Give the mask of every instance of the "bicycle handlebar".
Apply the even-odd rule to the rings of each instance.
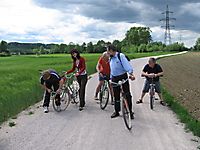
[[[118,81],[118,83],[110,81],[108,81],[112,84],[116,84],[114,85],[120,86],[127,82],[129,79],[127,78],[128,79],[123,79],[120,81]]]

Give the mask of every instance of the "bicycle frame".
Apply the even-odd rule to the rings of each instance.
[[[122,85],[128,81],[128,78],[125,80],[120,81],[117,83],[111,81],[110,83],[116,85],[116,86],[120,86],[121,93],[121,97],[123,98],[120,98],[122,102],[122,106],[121,104],[123,114],[124,122],[128,130],[131,130],[132,128],[131,114],[128,103],[126,96],[126,92],[125,94],[122,87]],[[126,116],[128,113],[128,119],[126,118],[127,116]]]
[[[67,81],[65,81],[63,88],[64,86],[64,90],[68,90],[72,99],[74,100],[74,104],[75,102],[76,104],[79,103],[75,101],[75,100],[77,97],[78,93],[78,89],[74,89],[73,85],[72,87],[73,81],[75,81],[75,74],[70,74],[72,75],[65,75],[65,77]]]

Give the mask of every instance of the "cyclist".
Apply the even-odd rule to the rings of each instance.
[[[62,110],[60,108],[60,96],[61,88],[63,84],[63,79],[58,75],[56,71],[49,69],[50,70],[46,70],[42,72],[42,76],[40,77],[40,81],[42,86],[45,90],[44,101],[43,103],[44,113],[48,113],[49,111],[48,106],[49,108],[50,98],[50,93],[53,91],[55,91],[57,94],[55,98],[56,98],[56,101],[55,102],[58,107],[58,110]],[[53,85],[53,89],[52,91],[52,87]]]
[[[126,80],[128,77],[127,73],[129,74],[129,78],[132,80],[135,80],[135,76],[133,74],[133,69],[131,65],[126,57],[123,53],[119,53],[114,45],[110,45],[107,47],[107,51],[110,56],[110,62],[111,74],[111,78],[112,82],[117,82],[124,79]],[[111,116],[111,118],[114,118],[119,116],[120,106],[120,87],[113,87],[114,97],[115,104],[114,102],[115,111]],[[123,90],[126,95],[129,107],[131,114],[131,119],[135,118],[134,117],[132,110],[132,98],[130,90],[129,81],[126,82],[126,83],[122,85]]]
[[[67,71],[66,74],[68,74],[74,72],[76,69],[76,73],[75,75],[77,78],[77,80],[79,84],[79,93],[80,103],[79,110],[82,111],[84,106],[85,106],[85,90],[87,82],[87,76],[85,60],[84,58],[80,56],[80,54],[76,49],[72,49],[70,53],[73,61],[73,65],[72,69]]]
[[[142,91],[141,98],[135,103],[138,104],[143,103],[143,99],[146,93],[148,93],[148,92],[150,88],[150,84],[152,80],[153,80],[153,81],[155,85],[155,92],[158,93],[160,99],[160,103],[161,105],[165,105],[165,102],[163,101],[161,92],[160,85],[159,77],[163,75],[163,70],[160,65],[156,63],[156,59],[154,58],[150,58],[148,62],[143,69],[142,73],[143,74],[141,75],[146,77],[146,80]]]
[[[110,71],[109,56],[107,52],[104,52],[100,58],[99,59],[97,65],[97,70],[99,74],[99,83],[96,89],[95,96],[95,98],[93,99],[98,100],[98,94],[100,90],[102,85],[103,85],[104,81],[105,80],[109,80],[110,78]],[[111,104],[114,105],[113,96],[113,91],[111,86],[109,83],[109,86],[111,94]]]

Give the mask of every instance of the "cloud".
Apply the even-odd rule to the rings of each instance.
[[[170,10],[174,11],[174,15],[171,17],[176,17],[177,21],[172,23],[176,25],[176,29],[172,31],[173,41],[179,41],[180,37],[180,31],[182,34],[182,39],[186,44],[187,46],[191,46],[195,43],[196,38],[200,36],[200,11],[200,5],[199,0],[180,0],[174,1],[174,0],[164,0],[161,4],[160,0],[109,0],[109,2],[106,0],[97,1],[97,0],[41,0],[0,0],[0,15],[1,19],[0,30],[0,40],[27,42],[59,43],[63,42],[66,43],[73,42],[77,43],[90,42],[96,42],[99,40],[112,41],[115,39],[123,39],[127,30],[133,26],[151,26],[153,40],[163,41],[164,33],[160,26],[163,24],[158,20],[165,16],[160,13],[165,10],[166,5],[166,1],[170,4]]]

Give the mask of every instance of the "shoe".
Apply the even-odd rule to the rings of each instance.
[[[137,102],[136,100],[136,104],[138,104],[143,103],[143,102],[140,98]]]
[[[100,99],[96,96],[95,95],[94,100],[98,101]]]
[[[134,118],[134,114],[135,113],[131,112],[131,117],[132,121]]]
[[[83,107],[79,107],[79,111],[82,111],[83,109]]]
[[[166,106],[166,103],[164,101],[160,101],[160,104],[164,106]]]
[[[119,112],[117,113],[118,112],[114,112],[111,116],[111,118],[115,118],[119,116]]]
[[[57,106],[57,111],[61,112],[59,111],[61,111],[61,107],[59,106]]]
[[[44,106],[44,113],[48,113],[49,111],[47,106]]]

